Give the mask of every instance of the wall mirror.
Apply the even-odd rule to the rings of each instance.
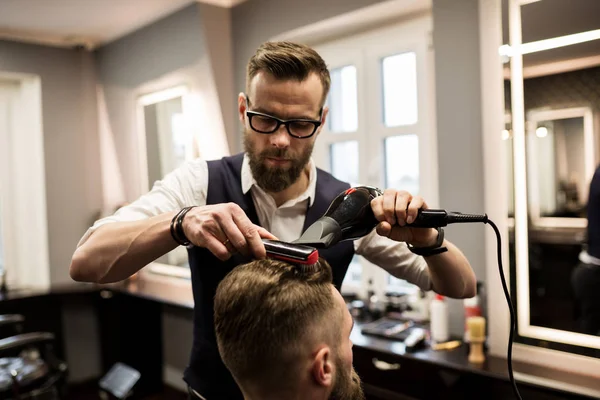
[[[501,134],[505,144],[508,184],[509,247],[512,291],[517,313],[517,343],[591,357],[600,358],[600,330],[586,329],[590,301],[600,302],[600,297],[592,298],[577,277],[581,267],[580,255],[586,244],[588,193],[591,179],[599,163],[598,152],[600,120],[600,20],[591,16],[600,14],[600,2],[592,0],[575,0],[567,2],[556,0],[503,0],[503,45],[499,50],[504,57],[505,129]],[[596,270],[600,280],[600,265]]]
[[[186,86],[178,86],[141,96],[138,100],[138,123],[139,129],[138,139],[140,158],[141,193],[145,193],[150,190],[156,181],[160,180],[187,160],[191,159],[196,156],[196,148],[185,111],[186,97],[188,90]],[[187,254],[186,249],[180,246],[157,260],[155,264],[163,264],[186,267],[188,266]]]

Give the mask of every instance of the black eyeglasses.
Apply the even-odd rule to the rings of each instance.
[[[314,135],[317,129],[321,124],[321,120],[300,119],[284,120],[278,118],[267,114],[251,111],[246,111],[246,114],[249,120],[250,127],[258,133],[269,134],[276,132],[282,124],[286,126],[287,131],[290,136],[301,139],[309,138]],[[249,101],[246,96],[246,103],[248,108]],[[319,113],[322,117],[322,108]]]

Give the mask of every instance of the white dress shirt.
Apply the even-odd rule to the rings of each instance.
[[[197,159],[187,162],[167,175],[164,179],[155,183],[152,190],[134,202],[120,209],[113,215],[96,221],[83,236],[78,245],[83,244],[96,229],[103,224],[120,221],[133,221],[180,209],[188,205],[202,206],[206,205],[208,185],[208,168],[205,160]],[[293,241],[301,236],[308,205],[314,202],[316,186],[317,171],[313,160],[310,161],[309,184],[305,192],[299,196],[277,207],[272,197],[258,186],[251,172],[247,157],[244,156],[241,174],[242,193],[251,192],[260,225],[283,241]],[[377,234],[375,230],[369,234],[354,242],[355,252],[374,264],[378,265],[394,276],[412,283],[424,290],[432,290],[431,281],[427,265],[423,258],[410,252],[405,243],[393,241]]]

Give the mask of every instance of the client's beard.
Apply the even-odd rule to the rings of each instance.
[[[331,393],[328,400],[365,400],[365,398],[360,378],[353,367],[351,373],[348,373],[346,369],[342,367],[342,362],[338,362],[336,367],[337,373],[336,379]]]
[[[249,159],[249,165],[254,178],[259,186],[266,191],[278,193],[286,189],[296,182],[309,161],[311,156],[314,144],[305,148],[297,159],[290,156],[286,149],[271,148],[267,149],[260,153],[257,153],[254,145],[249,137],[250,133],[245,132],[244,137],[244,147]],[[291,165],[287,168],[269,167],[265,165],[265,160],[270,157],[290,159]]]

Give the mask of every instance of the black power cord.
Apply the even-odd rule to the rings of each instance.
[[[522,400],[522,398],[516,385],[513,373],[512,362],[512,351],[513,339],[516,327],[515,311],[510,296],[505,277],[502,264],[502,255],[501,236],[498,227],[490,220],[486,218],[485,223],[489,224],[495,231],[497,239],[497,252],[499,271],[504,294],[510,311],[510,323],[509,340],[507,356],[509,378],[511,382],[514,394],[517,399]]]
[[[490,220],[486,214],[464,214],[466,213],[448,211],[440,209],[423,209],[419,211],[416,219],[410,226],[427,228],[442,227],[449,224],[462,223],[477,223],[481,222],[491,225],[496,234],[497,240],[497,251],[499,271],[503,289],[510,313],[510,323],[509,340],[507,356],[509,378],[515,395],[518,400],[523,400],[517,388],[513,373],[512,362],[512,348],[516,325],[515,311],[511,300],[502,265],[502,256],[501,235],[496,225]]]

